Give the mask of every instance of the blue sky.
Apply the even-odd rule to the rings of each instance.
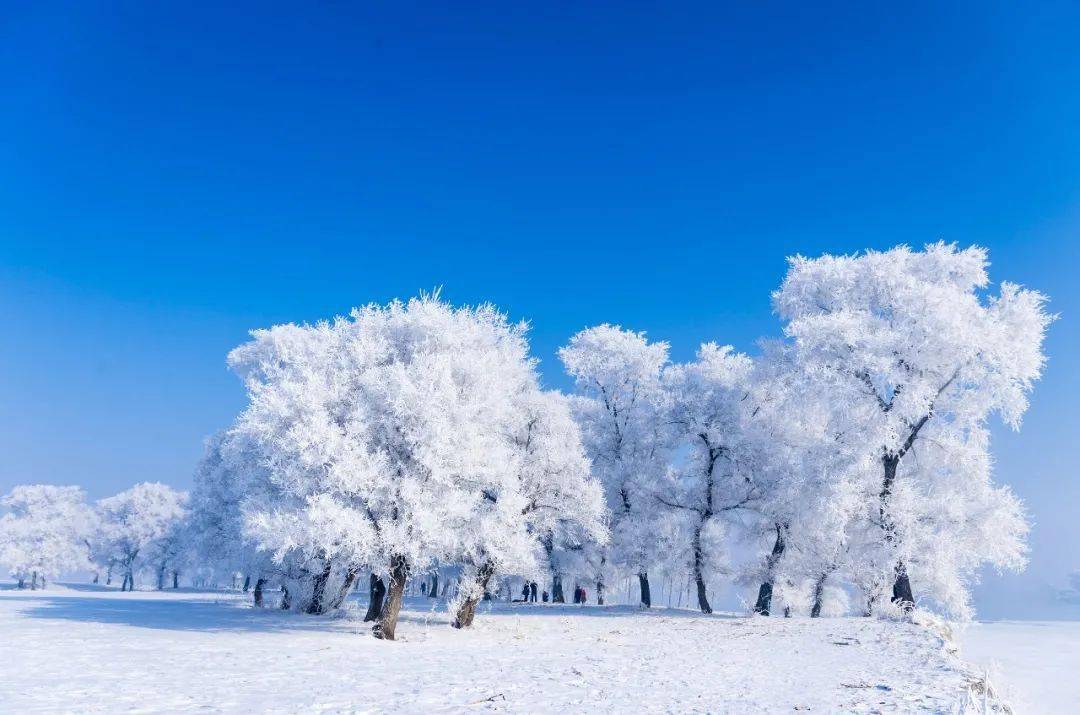
[[[602,321],[617,322],[671,341],[678,359],[709,339],[752,351],[756,338],[779,333],[768,298],[783,276],[785,256],[947,240],[988,246],[993,276],[1047,291],[1062,316],[1046,345],[1051,361],[1021,434],[997,434],[998,475],[1026,500],[1034,521],[1032,565],[1026,578],[989,578],[977,595],[985,615],[1019,615],[1080,564],[1071,547],[1080,541],[1080,488],[1071,449],[1080,430],[1076,315],[1080,312],[1080,54],[1074,49],[1080,9],[1069,4],[914,3],[903,7],[615,3],[426,4],[340,2],[300,4],[82,3],[0,7],[0,167],[0,310],[7,334],[0,345],[0,491],[27,481],[82,483],[95,498],[147,479],[187,485],[204,436],[227,423],[244,397],[223,356],[254,327],[319,318],[440,285],[453,302],[491,301],[533,324],[533,344],[550,385],[563,386],[554,351],[573,331]]]

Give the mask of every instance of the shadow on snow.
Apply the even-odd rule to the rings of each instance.
[[[256,609],[237,599],[225,596],[221,601],[186,599],[165,600],[140,597],[139,591],[110,598],[75,596],[25,596],[13,598],[34,603],[32,607],[21,612],[25,617],[55,620],[66,620],[121,625],[160,630],[195,631],[258,631],[323,630],[336,619],[282,612],[274,609]]]
[[[4,600],[20,600],[34,605],[22,611],[24,617],[124,625],[141,628],[184,631],[333,631],[335,625],[347,626],[350,630],[367,629],[368,625],[360,621],[360,614],[366,609],[367,599],[356,594],[349,598],[347,617],[315,616],[281,611],[273,607],[277,599],[274,593],[267,594],[269,607],[259,609],[250,606],[250,597],[234,592],[185,591],[203,598],[155,598],[148,592],[119,593],[115,588],[90,584],[64,584],[74,592],[113,593],[115,597],[68,595],[54,595],[39,591],[21,596],[9,596]],[[478,618],[516,616],[547,616],[574,618],[602,617],[607,618],[641,617],[678,618],[742,618],[734,614],[719,613],[708,616],[692,610],[659,608],[645,611],[630,605],[605,606],[562,604],[512,604],[504,602],[482,602],[478,610]],[[448,625],[450,618],[445,600],[421,597],[407,597],[399,621],[432,626]]]

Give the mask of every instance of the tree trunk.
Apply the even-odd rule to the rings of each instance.
[[[644,608],[651,608],[651,594],[649,581],[647,572],[643,570],[638,573],[640,592],[640,605]]]
[[[173,570],[172,587],[174,589],[179,589],[179,575],[178,570]]]
[[[554,551],[553,535],[549,534],[542,539],[542,545],[546,553],[547,558],[552,579],[551,600],[552,603],[565,603],[561,575],[553,557]]]
[[[822,606],[822,602],[826,580],[828,576],[828,571],[822,573],[816,582],[813,594],[813,602],[810,617],[815,618],[820,617]]]
[[[706,585],[703,576],[699,569],[695,575],[696,587],[699,606],[700,610],[705,614],[710,614],[713,612],[707,598]]]
[[[895,578],[893,586],[893,591],[892,602],[896,604],[905,612],[910,612],[914,607],[914,598],[906,566],[902,561],[898,561],[895,571]]]
[[[261,608],[263,605],[263,589],[265,582],[265,578],[258,578],[255,585],[253,593],[253,598],[254,606]]]
[[[369,604],[367,612],[364,618],[364,622],[375,621],[381,613],[386,589],[384,581],[374,573],[370,574],[369,591]]]
[[[112,564],[110,563],[107,568],[106,579],[106,585],[111,585],[112,576],[113,568]]]
[[[896,528],[888,511],[888,503],[896,477],[900,457],[893,454],[888,454],[882,458],[884,471],[883,486],[880,497],[880,515],[887,545],[895,545],[896,537]],[[911,611],[914,607],[914,599],[908,573],[904,562],[898,559],[894,570],[895,574],[893,588],[892,602],[905,612]]]
[[[596,584],[597,592],[597,599],[598,605],[604,605],[604,583],[602,579],[598,579]]]
[[[432,576],[432,582],[428,594],[429,598],[438,598],[438,594],[439,580],[438,573],[439,572],[435,571]]]
[[[774,545],[766,563],[767,573],[766,580],[761,584],[754,610],[755,613],[765,616],[770,615],[771,603],[774,587],[775,569],[784,552],[786,545],[783,536],[783,527],[778,522],[775,526],[776,534]]]
[[[282,598],[279,607],[282,610],[289,610],[291,607],[291,601],[289,592],[287,587],[283,585],[281,589],[282,593]]]
[[[38,577],[36,571],[32,572],[31,586],[31,590],[37,590],[37,581]]]
[[[250,574],[246,574],[244,580],[242,588],[242,593],[247,593],[250,589],[250,585],[251,579]]]
[[[486,562],[478,569],[476,580],[465,599],[460,604],[452,624],[454,628],[460,629],[471,627],[475,617],[476,608],[482,595],[485,591],[494,572],[494,565],[490,562]]]
[[[99,582],[99,573],[95,571],[93,575],[92,582],[94,584],[98,584]]]
[[[25,587],[25,578],[21,576],[18,580],[17,588],[21,590],[26,588]]]
[[[166,568],[164,563],[159,565],[157,580],[157,590],[164,590],[165,584],[165,580]]]
[[[395,555],[391,560],[390,581],[386,600],[378,621],[373,629],[373,633],[376,638],[394,641],[396,626],[402,603],[409,570],[407,561],[403,556]]]
[[[359,569],[350,567],[347,571],[343,582],[338,592],[329,605],[329,610],[334,610],[340,607],[347,597],[350,590],[357,577]]]
[[[712,614],[712,609],[707,598],[706,586],[703,573],[704,561],[700,540],[703,523],[699,523],[694,533],[692,549],[693,549],[693,568],[699,606],[700,610],[705,614]]]
[[[325,592],[327,583],[332,573],[332,563],[330,559],[326,559],[323,570],[313,577],[313,585],[311,599],[304,611],[309,614],[321,614],[325,612],[325,602],[324,604]]]

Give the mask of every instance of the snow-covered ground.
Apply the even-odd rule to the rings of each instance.
[[[762,619],[662,610],[644,614],[630,607],[483,605],[472,632],[450,630],[444,607],[422,598],[411,599],[394,643],[374,640],[354,609],[337,618],[311,617],[250,608],[239,595],[183,591],[121,593],[74,585],[36,592],[0,590],[0,708],[0,712],[465,712],[482,711],[533,712],[872,712],[953,712],[976,675],[934,633],[918,626],[865,619]]]
[[[960,637],[963,656],[977,666],[987,671],[991,681],[1018,713],[1075,713],[1080,711],[1080,621],[1001,621],[967,626]]]

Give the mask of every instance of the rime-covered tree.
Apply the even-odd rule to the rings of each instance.
[[[433,295],[417,299],[356,309],[349,317],[311,326],[286,325],[254,332],[252,341],[231,353],[230,362],[245,381],[251,402],[233,428],[258,446],[271,488],[261,490],[262,497],[243,502],[246,533],[279,556],[293,553],[323,565],[315,574],[310,602],[319,603],[336,568],[344,574],[342,585],[366,566],[385,578],[386,594],[375,629],[376,636],[393,639],[407,577],[436,563],[456,562],[476,535],[468,531],[476,523],[498,523],[483,518],[492,503],[488,496],[501,493],[521,457],[504,430],[512,422],[516,395],[535,386],[535,369],[527,351],[524,325],[513,325],[494,307],[454,308]]]
[[[163,590],[170,582],[174,588],[179,587],[180,572],[187,562],[189,543],[189,534],[186,511],[179,518],[171,520],[159,538],[153,541],[147,550],[147,563],[154,571],[156,589]]]
[[[359,385],[365,358],[361,350],[352,355],[345,333],[345,320],[306,326],[289,324],[252,332],[253,340],[231,352],[229,359],[234,370],[243,378],[251,401],[229,433],[229,443],[245,446],[232,470],[242,488],[232,497],[238,508],[242,538],[270,555],[277,569],[287,574],[283,604],[311,613],[324,613],[339,604],[364,565],[383,565],[383,552],[375,516],[372,510],[385,457],[371,437],[378,427],[377,416],[367,413],[365,394]]]
[[[497,488],[484,492],[484,502],[475,513],[473,523],[465,526],[460,557],[467,566],[456,605],[455,627],[468,627],[472,622],[477,605],[492,578],[501,573],[534,576],[541,571],[541,563],[550,561],[552,548],[581,549],[587,545],[606,541],[605,510],[602,489],[590,473],[590,466],[581,444],[580,431],[570,412],[566,398],[555,392],[542,392],[532,384],[514,396],[506,415],[508,422],[503,428],[515,461]]]
[[[577,396],[573,403],[575,415],[581,426],[587,453],[602,484],[611,514],[611,543],[604,560],[638,575],[641,606],[650,607],[652,598],[648,574],[650,566],[662,560],[672,547],[663,540],[653,486],[666,469],[671,436],[661,418],[664,394],[660,383],[662,371],[668,363],[668,343],[649,342],[643,334],[606,324],[577,332],[558,353],[567,372],[575,381]]]
[[[727,525],[722,517],[747,506],[761,496],[756,482],[759,446],[747,425],[753,414],[752,384],[755,366],[748,356],[733,351],[731,347],[708,343],[701,346],[694,362],[667,367],[662,383],[668,396],[665,420],[673,428],[679,456],[654,496],[683,525],[689,542],[690,572],[694,581],[699,608],[705,613],[713,612],[707,594],[707,573],[718,571],[724,558]]]
[[[259,548],[245,530],[243,504],[245,499],[256,498],[260,490],[269,486],[261,460],[261,453],[240,434],[225,429],[207,440],[203,456],[196,469],[190,501],[190,516],[188,522],[188,538],[193,559],[218,573],[243,573],[252,581],[254,605],[262,607],[265,590],[272,585],[287,587],[287,575],[291,568],[298,571],[298,565],[290,564],[284,568],[274,562],[272,552]]]
[[[1028,403],[1027,396],[1044,365],[1043,338],[1052,317],[1045,312],[1045,296],[1005,282],[996,295],[988,295],[987,251],[938,243],[917,252],[905,247],[850,256],[794,257],[787,276],[772,298],[799,360],[842,413],[845,434],[858,439],[880,467],[875,509],[883,552],[876,562],[896,604],[907,610],[915,601],[909,575],[918,572],[936,596],[958,604],[955,590],[977,562],[1012,567],[1021,564],[1023,521],[1018,502],[1007,490],[991,485],[986,424],[993,413],[1016,429]],[[994,513],[999,528],[972,522],[984,513]]]
[[[135,586],[135,573],[144,565],[155,567],[161,564],[161,557],[171,550],[166,544],[176,537],[186,516],[187,493],[176,490],[162,483],[144,482],[118,494],[98,501],[96,510],[99,518],[99,537],[123,574],[122,590],[133,590]]]
[[[744,428],[757,446],[757,462],[753,471],[758,493],[754,507],[760,518],[756,527],[766,553],[761,562],[748,564],[742,575],[745,580],[759,583],[753,611],[766,616],[771,612],[774,589],[784,592],[784,612],[807,612],[813,604],[791,603],[790,598],[803,598],[807,580],[827,586],[827,581],[847,564],[852,527],[859,519],[877,476],[860,443],[852,444],[837,423],[844,410],[830,401],[828,391],[814,384],[812,373],[804,372],[793,351],[779,342],[767,342],[762,355],[755,362],[756,368],[747,403],[752,407]]]
[[[64,572],[89,567],[87,540],[94,530],[94,514],[87,505],[83,489],[74,486],[24,485],[16,487],[0,500],[0,505],[8,511],[0,518],[0,563],[6,566],[17,580],[19,588],[23,588],[28,578],[32,589]]]

